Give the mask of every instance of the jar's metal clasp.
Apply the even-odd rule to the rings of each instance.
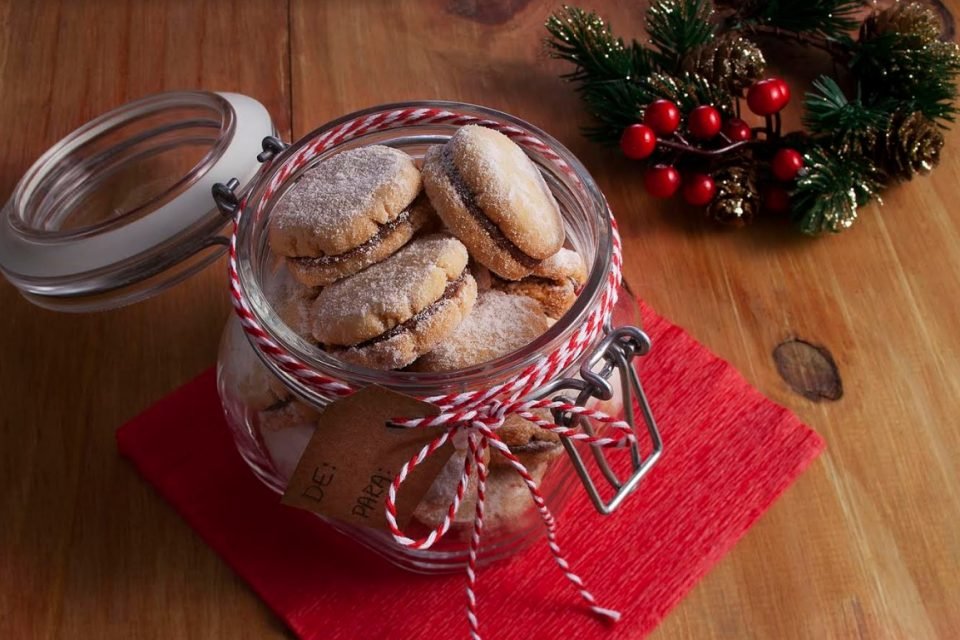
[[[225,183],[215,183],[212,188],[212,196],[219,211],[227,218],[233,219],[239,206],[240,198],[238,191],[240,184],[238,178],[232,178]],[[265,164],[284,151],[289,145],[275,136],[267,136],[261,141],[262,151],[257,155],[257,159],[261,164]]]
[[[616,371],[619,375],[625,420],[638,438],[630,444],[631,475],[623,480],[614,472],[605,456],[603,448],[597,445],[589,445],[596,464],[605,480],[613,487],[615,493],[607,499],[602,496],[580,452],[572,440],[562,439],[564,447],[597,511],[605,515],[613,513],[636,488],[659,459],[663,450],[662,440],[639,377],[633,366],[633,359],[648,354],[651,344],[648,336],[637,327],[627,326],[614,329],[608,326],[606,336],[580,365],[579,378],[561,378],[546,385],[538,392],[537,397],[545,397],[563,390],[577,392],[575,400],[561,394],[556,400],[584,407],[591,400],[610,400],[614,395],[612,376]],[[560,410],[554,416],[556,423],[562,426],[580,426],[586,434],[595,435],[595,429],[589,418]],[[635,408],[635,403],[642,415],[649,447],[641,448]]]

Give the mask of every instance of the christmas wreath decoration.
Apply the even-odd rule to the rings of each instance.
[[[566,6],[547,20],[549,54],[574,64],[574,70],[564,76],[574,82],[595,123],[584,134],[602,143],[618,143],[625,156],[646,163],[643,182],[650,195],[667,199],[679,192],[688,204],[705,207],[711,220],[742,227],[762,211],[790,215],[803,233],[840,232],[856,222],[858,209],[876,198],[885,186],[929,171],[937,164],[944,142],[943,129],[955,118],[956,76],[960,69],[960,55],[956,43],[941,41],[941,21],[935,12],[919,2],[898,3],[857,20],[864,4],[857,0],[715,0],[655,0],[646,13],[649,43],[624,43],[597,14]],[[765,55],[753,40],[771,35],[826,50],[844,73],[838,79],[820,75],[804,98],[803,131],[781,133],[780,111],[790,102],[791,88],[781,78],[765,77]],[[743,101],[752,113],[763,118],[763,126],[750,127],[740,116]]]

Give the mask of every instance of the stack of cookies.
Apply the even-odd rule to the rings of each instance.
[[[305,172],[282,196],[270,216],[269,243],[300,287],[287,287],[272,304],[290,328],[345,362],[373,368],[445,371],[471,366],[504,355],[532,341],[572,305],[587,273],[578,253],[564,247],[565,235],[559,207],[536,166],[518,146],[501,133],[475,125],[461,128],[446,144],[428,148],[421,172],[412,158],[400,150],[376,145],[340,152]],[[478,302],[488,298],[502,313],[496,314],[498,335],[471,335],[472,327],[490,329],[485,323],[465,322]],[[483,350],[471,354],[470,343],[492,340]]]
[[[572,306],[588,275],[580,254],[565,247],[565,232],[559,206],[541,174],[522,149],[501,133],[477,125],[460,128],[445,144],[428,148],[420,170],[411,156],[390,147],[375,145],[340,152],[306,171],[281,197],[269,216],[269,248],[282,259],[291,279],[273,292],[271,301],[278,315],[290,329],[345,363],[378,369],[445,372],[471,367],[502,357],[531,343]],[[498,432],[507,444],[539,476],[561,448],[555,435],[514,416]],[[507,471],[506,462],[496,455],[491,460],[491,492],[506,500],[500,516],[510,518],[509,496],[525,501],[526,488]],[[428,525],[443,515],[449,490],[443,473],[416,515]],[[282,429],[277,406],[269,405],[261,412],[261,420]]]

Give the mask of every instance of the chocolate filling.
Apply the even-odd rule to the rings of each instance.
[[[328,348],[329,351],[364,348],[390,339],[402,333],[415,331],[419,323],[424,321],[434,314],[445,300],[451,299],[458,295],[466,281],[466,269],[458,278],[448,283],[441,297],[405,321],[393,327],[384,333],[349,347],[340,347]]]
[[[513,284],[533,284],[547,286],[561,286],[568,283],[572,286],[575,291],[580,288],[579,282],[575,279],[569,276],[565,276],[560,279],[553,279],[541,276],[535,276],[531,275],[516,281],[512,280],[508,280],[496,277],[494,287],[502,287]]]
[[[411,209],[405,209],[396,218],[384,224],[379,225],[377,233],[364,243],[341,254],[317,257],[293,257],[289,259],[303,266],[310,267],[326,266],[333,265],[363,253],[368,252],[375,246],[381,242],[385,236],[394,230],[401,224],[409,220],[411,216]]]
[[[568,280],[572,282],[572,279],[566,278],[562,280],[557,280],[540,276],[529,276],[517,282],[524,283],[537,284],[547,286],[556,286],[564,284],[564,280]]]
[[[509,254],[514,260],[527,268],[534,269],[541,261],[528,255],[508,239],[504,234],[485,214],[476,201],[474,194],[464,180],[453,160],[452,153],[449,147],[445,146],[441,153],[442,164],[444,172],[464,206],[494,243]]]

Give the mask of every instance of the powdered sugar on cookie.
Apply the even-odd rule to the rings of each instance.
[[[307,287],[291,277],[286,273],[275,285],[273,290],[265,292],[275,311],[282,321],[293,331],[302,337],[310,338],[310,319],[311,307],[320,292],[320,288]]]
[[[445,340],[469,313],[475,303],[477,294],[476,284],[470,273],[464,273],[459,279],[448,286],[446,295],[404,323],[369,343],[334,351],[335,355],[343,360],[378,369],[399,369],[407,366],[424,353],[429,351]]]
[[[415,240],[386,260],[324,289],[313,305],[313,336],[324,345],[351,346],[378,336],[407,320],[441,298],[448,284],[461,276],[465,270],[468,257],[466,247],[452,236],[437,234]]]
[[[434,349],[416,362],[412,368],[419,371],[448,371],[476,365],[499,357],[527,345],[547,330],[547,320],[538,302],[529,298],[491,290],[480,292],[472,311],[453,333]]]
[[[269,243],[274,252],[288,257],[316,257],[341,254],[367,241],[378,232],[380,226],[391,221],[412,202],[421,189],[420,175],[412,159],[401,151],[378,144],[339,153],[321,162],[307,171],[282,197],[270,215]]]
[[[553,280],[562,280],[568,278],[574,281],[577,287],[582,286],[586,280],[587,274],[583,259],[578,252],[567,248],[563,248],[554,255],[544,260],[533,270],[532,275]]]
[[[506,237],[526,254],[536,259],[543,259],[556,252],[564,242],[564,230],[557,202],[547,187],[539,171],[522,149],[501,133],[482,127],[471,125],[460,129],[448,143],[460,172],[470,189],[476,202],[490,220],[497,225]]]

